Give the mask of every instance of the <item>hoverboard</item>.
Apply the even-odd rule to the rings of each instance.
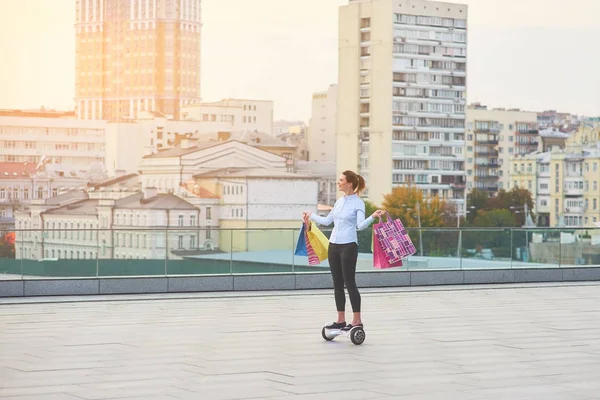
[[[353,344],[357,345],[361,345],[366,339],[366,335],[363,327],[357,326],[347,331],[340,329],[328,329],[325,327],[322,328],[322,336],[326,341],[330,341],[339,335],[349,337]]]

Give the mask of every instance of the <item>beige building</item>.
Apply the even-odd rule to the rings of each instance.
[[[111,120],[136,119],[140,111],[156,111],[179,119],[181,106],[200,101],[201,0],[126,0],[76,0],[76,79],[75,98],[78,118]]]
[[[418,186],[427,195],[440,196],[463,206],[465,195],[464,142],[467,56],[467,19],[468,9],[467,5],[418,0],[358,0],[340,8],[339,17],[339,67],[336,159],[338,174],[347,169],[357,170],[366,178],[368,187],[364,195],[377,204],[396,186],[412,183]]]
[[[566,148],[562,149],[555,147],[548,152],[513,157],[511,178],[515,186],[526,188],[531,191],[535,199],[536,207],[535,211],[538,215],[538,225],[543,226],[594,227],[600,220],[600,129],[584,126],[567,140]]]
[[[219,101],[203,103],[182,107],[183,119],[197,121],[202,123],[201,133],[224,131],[242,132],[247,131],[256,131],[273,135],[274,107],[274,102],[270,100],[234,99],[223,99]]]
[[[337,85],[330,85],[327,91],[314,93],[312,99],[312,109],[307,141],[308,157],[308,161],[331,162],[335,162],[336,158],[336,131],[337,95],[338,89]]]
[[[493,195],[500,189],[510,190],[512,186],[511,172],[510,165],[512,157],[532,153],[538,150],[540,139],[537,127],[537,113],[523,111],[515,109],[489,109],[483,105],[476,103],[469,106],[467,110],[467,128],[465,144],[465,163],[468,191],[475,188],[484,190]]]

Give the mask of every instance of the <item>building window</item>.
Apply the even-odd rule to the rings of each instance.
[[[180,227],[184,226],[184,217],[183,215],[179,215],[178,218],[178,226],[180,226]]]
[[[206,218],[207,220],[211,220],[212,218],[212,212],[211,207],[207,207],[206,210]]]
[[[183,242],[184,238],[181,234],[179,237],[178,235],[178,249],[183,249]]]

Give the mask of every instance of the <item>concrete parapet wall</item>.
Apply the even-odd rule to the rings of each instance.
[[[96,278],[4,280],[0,282],[0,297],[17,297],[122,294],[181,293],[225,291],[305,290],[333,288],[330,273],[324,273],[282,273],[197,276]],[[474,284],[488,284],[544,282],[600,281],[600,267],[584,267],[580,268],[559,268],[471,270],[395,271],[357,272],[358,287],[369,288]]]

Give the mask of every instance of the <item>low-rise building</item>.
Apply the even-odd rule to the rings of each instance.
[[[538,218],[538,226],[556,226],[563,225],[567,227],[594,227],[600,220],[600,129],[589,126],[583,126],[567,139],[565,148],[553,147],[550,151],[518,156],[514,157],[512,161],[511,176],[514,186],[526,188],[531,191],[535,201]]]
[[[298,227],[303,211],[317,212],[318,177],[289,172],[287,159],[272,152],[234,140],[212,142],[182,141],[180,146],[144,157],[140,171],[143,187],[156,187],[159,191],[173,193],[187,199],[191,188],[208,202],[204,206],[200,205],[200,215],[207,215],[209,206],[213,217],[220,227],[220,248],[225,251],[241,251],[270,248],[290,248],[294,234],[287,229]],[[267,231],[260,230],[266,228],[273,230]]]
[[[179,197],[169,193],[158,193],[153,187],[138,191],[139,182],[136,175],[126,175],[104,183],[98,183],[84,190],[75,190],[47,199],[34,200],[29,209],[16,212],[16,257],[26,259],[163,259],[181,259],[177,252],[187,250],[197,251],[214,249],[218,242],[206,239],[200,226],[199,210],[193,205]]]

